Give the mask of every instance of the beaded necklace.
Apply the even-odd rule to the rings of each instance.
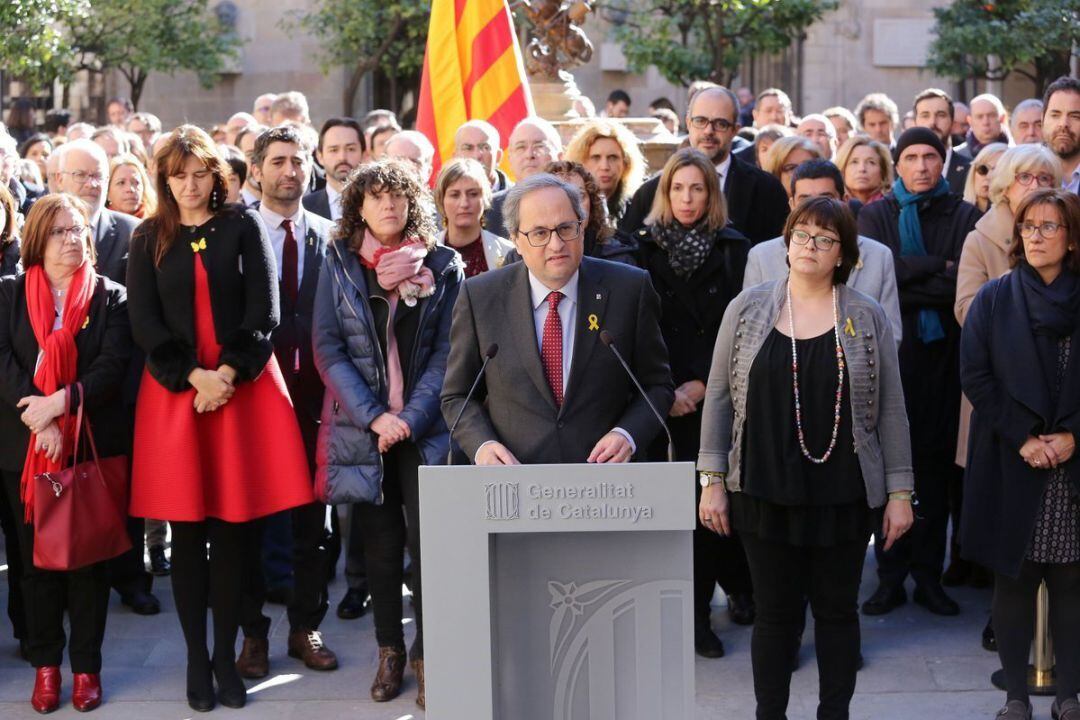
[[[834,411],[834,424],[829,447],[821,458],[814,457],[807,447],[802,422],[798,375],[798,364],[793,316],[791,289],[789,280],[786,291],[787,310],[792,350],[792,363],[795,415],[798,439],[801,452],[806,459],[815,464],[825,464],[836,447],[841,419],[841,409],[845,364],[840,338],[840,333],[837,292],[836,285],[832,287],[834,321],[833,325],[838,369],[838,380]]]

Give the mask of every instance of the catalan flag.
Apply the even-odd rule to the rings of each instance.
[[[454,150],[454,134],[460,125],[471,119],[486,120],[499,130],[504,147],[513,128],[520,120],[534,113],[520,51],[514,31],[513,20],[506,0],[433,0],[418,107],[417,129],[428,137],[435,148],[434,170],[437,174],[442,162],[452,158]]]

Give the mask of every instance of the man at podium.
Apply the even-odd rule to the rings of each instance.
[[[584,214],[576,188],[549,174],[538,174],[510,189],[502,209],[507,231],[524,261],[470,279],[463,285],[453,313],[450,353],[442,395],[442,413],[453,429],[452,440],[477,465],[626,462],[655,438],[672,404],[675,392],[659,323],[659,300],[645,272],[625,265],[583,257]],[[634,378],[621,366],[620,353],[649,400],[635,388]]]

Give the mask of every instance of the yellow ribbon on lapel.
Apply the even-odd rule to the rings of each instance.
[[[81,329],[86,329],[90,322],[90,318],[88,314],[81,327]]]
[[[190,242],[190,245],[194,253],[197,253],[207,248],[207,244],[204,236],[197,241]]]
[[[848,317],[845,324],[844,329],[844,333],[852,337],[855,337],[857,333],[854,327],[852,319]]]
[[[588,319],[588,330],[592,331],[596,331],[600,329],[598,322],[598,317],[594,314],[590,314],[587,319]]]

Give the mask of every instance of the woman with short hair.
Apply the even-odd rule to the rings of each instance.
[[[994,203],[990,195],[990,189],[997,165],[1001,157],[1010,147],[1004,143],[992,143],[985,146],[979,153],[972,162],[965,180],[963,199],[967,202],[975,206],[983,213],[987,212]]]
[[[597,119],[590,121],[580,128],[567,145],[564,154],[565,159],[579,163],[589,171],[606,201],[609,221],[614,226],[622,217],[630,200],[645,178],[647,165],[636,137],[622,124],[608,120]]]
[[[1056,657],[1056,696],[1051,713],[1056,720],[1080,720],[1080,531],[1080,477],[1073,456],[1080,425],[1080,198],[1064,189],[1039,189],[1023,198],[1016,207],[1010,256],[1014,271],[987,282],[976,295],[967,314],[961,342],[960,373],[964,392],[974,406],[965,484],[961,546],[965,557],[995,571],[992,618],[1007,691],[1006,706],[995,716],[1002,720],[1031,720],[1032,712],[1028,689],[1028,657],[1034,633],[1034,609],[1039,585],[1045,581],[1049,594],[1049,626]]]
[[[793,208],[783,232],[791,269],[788,278],[747,288],[728,305],[717,339],[705,395],[698,466],[702,488],[698,514],[703,525],[722,535],[738,531],[749,561],[757,607],[751,650],[758,720],[782,720],[788,704],[793,656],[803,625],[807,597],[814,615],[820,687],[818,719],[846,719],[856,680],[860,643],[857,597],[869,536],[880,532],[889,547],[911,527],[913,478],[908,425],[892,327],[878,303],[844,285],[859,257],[856,224],[846,203],[816,196]]]
[[[463,257],[465,277],[471,277],[485,271],[499,268],[506,262],[507,256],[515,248],[508,240],[483,228],[482,223],[484,212],[491,206],[492,190],[481,163],[471,158],[455,158],[441,168],[434,185],[434,203],[445,227],[436,238],[436,242],[455,249]]]

